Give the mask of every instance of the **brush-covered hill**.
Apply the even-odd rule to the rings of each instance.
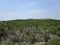
[[[48,19],[34,19],[20,20],[19,19],[17,20],[4,21],[0,21],[0,44],[3,45],[28,45],[35,44],[37,42],[47,42],[46,45],[48,45],[49,40],[51,40],[51,38],[54,39],[52,38],[56,39],[53,37],[58,37],[60,41],[60,20]],[[60,42],[59,41],[59,43],[60,43]]]
[[[52,27],[57,27],[57,26],[60,26],[60,20],[53,20],[53,19],[27,19],[27,20],[10,20],[10,21],[0,21],[0,26],[1,26],[0,28],[2,27],[2,28],[8,26],[7,28],[9,27],[9,28],[12,28],[13,29],[13,28],[18,28],[19,29],[19,28],[23,28],[23,27],[32,27],[35,26],[35,27],[45,27],[45,28],[48,28],[49,27],[49,28],[52,28]],[[2,26],[4,26],[2,27]]]

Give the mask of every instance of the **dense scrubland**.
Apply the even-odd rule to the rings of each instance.
[[[0,45],[60,45],[60,20],[48,19],[34,19],[20,20],[19,19],[17,20],[4,21],[0,21]]]

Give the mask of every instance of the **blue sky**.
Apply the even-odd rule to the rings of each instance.
[[[20,19],[27,19],[31,18],[35,19],[48,18],[56,19],[60,19],[60,0],[0,0],[0,20],[7,20]]]

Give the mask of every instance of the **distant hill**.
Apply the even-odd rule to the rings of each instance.
[[[52,27],[56,26],[60,26],[60,20],[48,19],[30,19],[22,20],[18,19],[16,20],[4,21],[0,21],[0,26],[3,25],[7,26],[7,25],[12,27],[10,28],[14,27],[19,28],[23,26],[23,27],[26,26],[24,27],[35,26],[40,26],[45,27],[43,26],[49,27],[54,26]]]

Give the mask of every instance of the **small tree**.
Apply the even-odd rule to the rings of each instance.
[[[56,38],[53,38],[49,40],[48,41],[45,45],[60,45],[60,38],[58,37],[54,37]]]

